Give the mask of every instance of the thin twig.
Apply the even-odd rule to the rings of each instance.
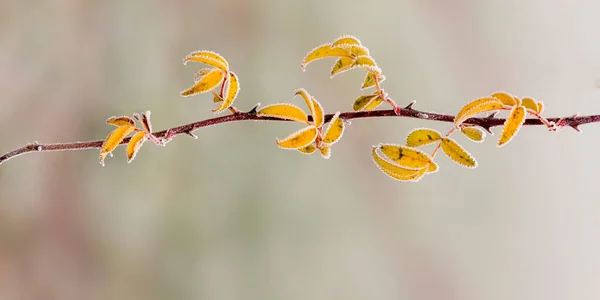
[[[257,116],[256,107],[247,112],[241,112],[230,115],[218,117],[178,126],[165,130],[153,133],[154,137],[161,138],[167,136],[168,131],[170,137],[183,134],[189,135],[198,129],[225,123],[250,120],[255,121],[288,121],[276,118]],[[365,118],[384,117],[404,117],[443,122],[454,122],[454,116],[450,115],[434,113],[416,110],[411,105],[399,109],[399,115],[393,110],[383,110],[352,112],[345,112],[340,114],[340,118],[345,120]],[[0,156],[0,164],[16,156],[32,152],[98,149],[102,147],[103,140],[96,140],[96,141],[61,143],[41,144],[37,142],[31,143]],[[559,128],[567,126],[579,131],[579,126],[584,124],[600,122],[600,115],[594,115],[584,116],[574,115],[570,117],[558,118],[548,118],[547,120],[557,124]],[[506,119],[500,118],[495,118],[493,115],[488,117],[474,118],[467,119],[464,123],[479,126],[488,131],[493,127],[499,126],[503,125]],[[525,121],[524,125],[531,126],[544,125],[539,119],[531,118]],[[329,122],[334,114],[327,114],[324,121]],[[120,144],[125,144],[129,142],[129,137],[123,140]],[[312,120],[311,115],[308,120]]]

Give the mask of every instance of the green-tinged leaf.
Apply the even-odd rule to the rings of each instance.
[[[135,126],[135,123],[133,119],[127,116],[114,117],[114,116],[106,120],[106,123],[109,124],[119,127],[124,126]]]
[[[332,43],[332,46],[336,46],[345,44],[349,44],[360,45],[361,43],[359,39],[353,36],[349,35],[344,35],[337,39]]]
[[[406,141],[406,146],[411,147],[418,147],[426,145],[441,140],[442,137],[440,133],[432,129],[424,128],[420,128],[414,130],[408,134]]]
[[[375,165],[382,171],[387,175],[394,179],[402,181],[411,181],[415,182],[421,179],[427,171],[427,168],[417,169],[411,169],[402,167],[394,164],[382,158],[376,151],[378,147],[373,147],[372,151],[372,155]]]
[[[497,99],[501,101],[504,105],[511,106],[518,105],[519,99],[505,92],[497,92],[492,95],[492,97]]]
[[[363,95],[358,97],[355,101],[353,105],[353,110],[356,111],[360,111],[365,110],[365,109],[369,104],[373,102],[375,98],[379,98],[379,96],[375,94],[371,94],[367,95]]]
[[[376,85],[375,78],[376,75],[372,73],[368,72],[362,85],[361,90],[363,90]],[[380,74],[376,76],[379,80],[379,83],[383,82],[386,78],[384,75]]]
[[[480,113],[495,111],[499,110],[503,108],[503,103],[499,100],[490,96],[485,98],[477,99],[465,105],[455,117],[455,125],[458,125],[462,123],[466,120]]]
[[[329,44],[326,44],[319,46],[309,52],[303,60],[300,67],[304,70],[307,64],[315,60],[316,60],[328,57],[333,57],[350,56],[350,52],[348,50],[341,48],[334,48]]]
[[[367,56],[371,53],[369,53],[369,49],[362,45],[354,44],[338,44],[340,45],[336,45],[332,46],[334,47],[340,48],[348,50],[351,54],[351,55],[355,57],[358,56]]]
[[[227,95],[225,99],[217,108],[213,110],[213,112],[218,113],[219,113],[230,107],[233,103],[237,96],[239,92],[240,87],[239,82],[237,75],[233,72],[229,71],[229,79],[228,81],[229,83],[226,88],[228,90],[224,93]]]
[[[330,77],[332,78],[336,75],[340,73],[344,72],[356,67],[354,64],[354,58],[344,57],[340,57],[333,66],[330,73]]]
[[[309,144],[308,146],[297,149],[302,153],[306,154],[310,154],[314,153],[317,149],[313,144]]]
[[[530,109],[534,111],[537,111],[537,105],[535,100],[531,98],[527,97],[522,99],[522,106],[523,106],[528,109]]]
[[[461,133],[471,140],[478,143],[483,142],[486,136],[486,132],[481,129],[482,128],[470,126],[466,126],[460,129]]]
[[[470,168],[476,168],[477,164],[476,160],[465,150],[457,143],[453,140],[449,138],[443,138],[441,142],[441,148],[446,155],[451,159],[457,163],[465,167]]]
[[[324,146],[319,149],[322,157],[326,159],[329,159],[331,155],[331,147],[329,146]]]
[[[185,97],[203,93],[207,92],[213,89],[219,85],[223,80],[225,76],[221,70],[217,69],[213,69],[203,77],[199,80],[190,88],[181,92],[181,96]]]
[[[287,120],[291,120],[301,122],[308,123],[308,116],[303,110],[296,106],[291,104],[283,103],[265,106],[257,112],[257,116],[273,117]]]
[[[320,128],[324,123],[324,111],[320,103],[314,98],[311,99],[313,110],[312,109],[313,124],[318,128]]]
[[[205,64],[219,69],[225,73],[229,70],[229,66],[227,61],[220,55],[211,51],[203,50],[201,51],[196,51],[191,53],[184,58],[184,64],[190,61],[193,61]]]
[[[132,136],[126,149],[127,159],[128,157],[128,163],[132,161],[143,144],[147,139],[146,133],[144,132],[138,132]]]
[[[383,103],[383,99],[381,97],[377,97],[371,99],[364,108],[363,110],[365,111],[369,111],[373,110]]]
[[[276,139],[276,142],[279,147],[286,149],[298,149],[303,148],[309,145],[314,142],[318,134],[318,129],[314,126],[311,125],[298,131],[283,139],[282,140]]]
[[[104,161],[105,157],[115,149],[123,140],[127,135],[134,131],[135,127],[127,125],[116,128],[110,133],[102,144],[100,152],[100,162],[104,167]]]
[[[339,117],[341,112],[336,112],[332,118],[326,131],[325,130],[323,141],[325,144],[332,145],[337,142],[341,138],[344,131],[344,120]]]
[[[524,106],[514,106],[504,124],[504,127],[501,134],[498,144],[499,147],[504,145],[510,141],[517,133],[522,126],[525,120],[526,116],[526,110]]]
[[[424,168],[433,163],[433,158],[426,153],[420,150],[410,147],[402,145],[386,144],[380,144],[379,147],[382,153],[388,158],[399,165],[405,168],[415,170]]]
[[[360,57],[356,57],[354,64],[355,65],[377,75],[381,74],[381,69],[379,68],[372,57],[368,56],[358,56]]]

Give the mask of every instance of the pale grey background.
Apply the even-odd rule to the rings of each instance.
[[[476,170],[465,169],[440,156],[440,171],[416,184],[399,183],[386,177],[371,163],[370,146],[380,142],[401,143],[412,128],[426,126],[445,131],[449,125],[401,118],[354,120],[328,160],[278,149],[273,140],[298,128],[291,124],[261,123],[232,123],[198,131],[199,140],[179,136],[165,148],[145,144],[135,161],[127,165],[122,147],[100,168],[97,151],[29,154],[0,166],[0,299],[491,299],[598,299],[600,295],[600,201],[597,197],[600,125],[585,126],[583,135],[569,129],[553,134],[540,127],[523,129],[512,143],[498,150],[494,138],[479,146],[459,138],[481,164]],[[303,74],[298,64],[308,50],[344,34],[355,34],[369,47],[388,79],[382,86],[401,105],[417,99],[417,108],[455,114],[467,101],[502,90],[544,101],[547,116],[600,113],[600,1],[390,1],[376,0],[364,2],[332,1],[147,1],[5,0],[0,3],[0,153],[32,141],[49,142],[102,139],[112,128],[103,121],[110,116],[152,110],[155,130],[212,117],[211,95],[182,98],[177,93],[190,85],[198,64],[183,66],[180,59],[193,50],[210,49],[223,54],[240,77],[242,88],[236,107],[249,110],[255,103],[293,102],[293,90],[302,86],[321,101],[327,112],[349,109],[365,74],[357,70],[329,80],[328,71],[334,60],[314,62]]]

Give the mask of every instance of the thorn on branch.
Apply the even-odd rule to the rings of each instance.
[[[191,132],[190,131],[186,131],[183,133],[193,138],[194,139],[198,139],[198,136],[197,136]]]
[[[416,100],[414,100],[411,102],[406,106],[405,105],[405,109],[412,109],[413,106],[416,102]]]
[[[256,114],[259,107],[260,107],[261,103],[260,102],[258,103],[249,111],[247,113],[251,115],[255,115]]]

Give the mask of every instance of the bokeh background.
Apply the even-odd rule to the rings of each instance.
[[[553,134],[540,127],[525,127],[507,147],[495,148],[496,135],[482,145],[457,137],[481,164],[472,171],[439,156],[440,171],[415,184],[392,181],[372,164],[369,148],[378,142],[401,143],[412,128],[426,126],[446,131],[448,124],[398,118],[353,120],[329,160],[278,149],[273,141],[297,129],[297,125],[261,122],[230,123],[197,131],[198,140],[179,136],[165,148],[146,143],[133,163],[127,164],[122,147],[100,168],[97,150],[27,154],[0,166],[0,299],[489,299],[600,299],[600,203],[598,181],[600,123],[585,126],[583,135],[568,129]],[[235,105],[244,111],[258,103],[297,102],[292,91],[303,86],[320,101],[328,112],[350,109],[365,73],[357,70],[329,80],[328,71],[334,60],[314,62],[304,74],[298,66],[306,52],[345,33],[356,35],[369,47],[388,79],[382,86],[401,105],[416,99],[418,109],[454,113],[470,100],[502,90],[544,101],[547,116],[600,113],[600,1],[522,1],[433,0],[352,2],[336,0],[277,1],[273,0],[159,1],[2,0],[0,6],[0,153],[33,141],[50,142],[103,139],[112,128],[103,121],[111,116],[151,110],[156,130],[212,117],[210,94],[181,99],[179,92],[191,85],[199,64],[181,65],[182,58],[193,50],[210,49],[223,54],[241,79],[242,91]]]

